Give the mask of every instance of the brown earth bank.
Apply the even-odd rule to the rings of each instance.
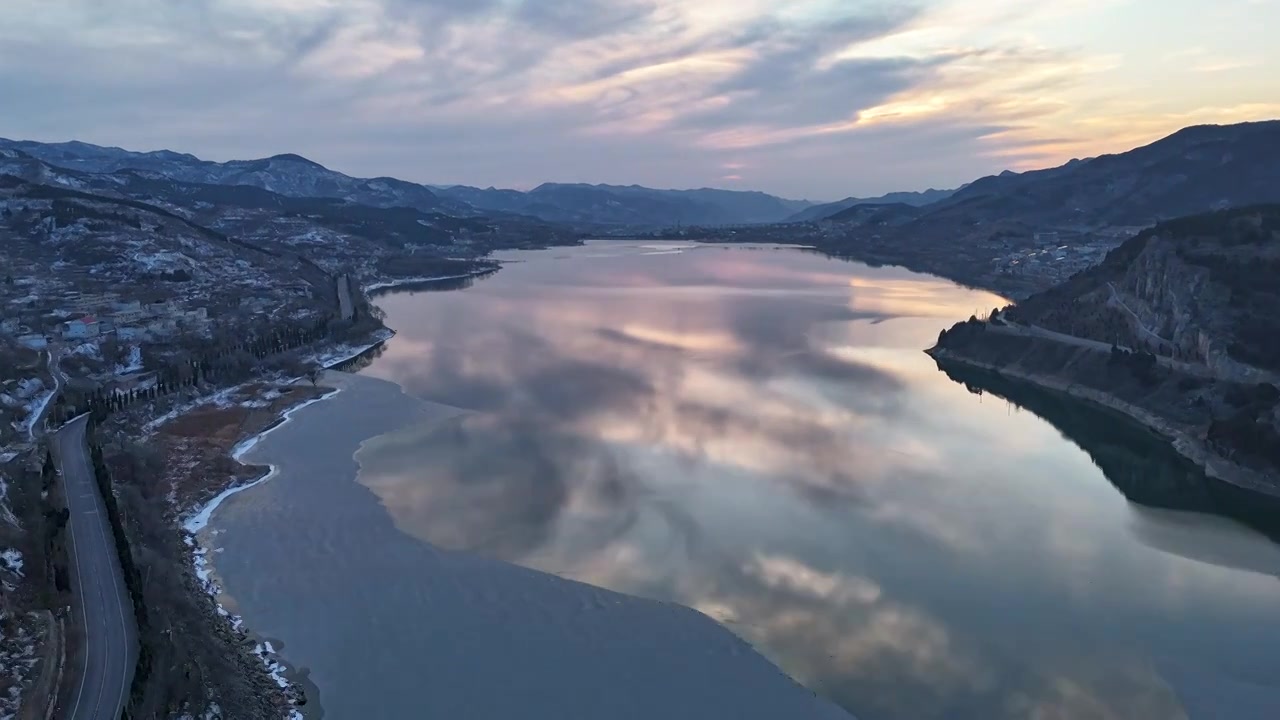
[[[133,717],[169,717],[177,715],[256,719],[287,717],[294,705],[306,702],[300,689],[279,687],[254,649],[255,641],[236,627],[212,597],[193,566],[191,541],[181,529],[181,520],[227,489],[259,479],[270,469],[240,464],[231,457],[236,444],[275,425],[286,410],[323,395],[329,389],[302,382],[254,381],[182,405],[180,397],[170,402],[178,407],[164,415],[164,408],[134,408],[116,415],[97,429],[95,441],[101,444],[110,470],[136,564],[144,578],[142,591],[150,620],[139,641],[151,651],[150,674],[144,689],[132,700]]]

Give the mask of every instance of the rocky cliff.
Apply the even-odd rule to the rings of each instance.
[[[1280,365],[1280,207],[1275,205],[1231,210],[1164,223],[1137,236],[1110,253],[1103,263],[1045,292],[1033,296],[1009,311],[1009,319],[1183,361],[1208,365],[1217,377],[1242,382],[1274,382]]]
[[[1280,274],[1280,206],[1259,206],[1190,217],[1161,224],[1114,249],[1103,263],[986,320],[974,319],[943,332],[931,353],[942,362],[967,363],[1069,393],[1125,413],[1172,439],[1181,451],[1215,476],[1246,487],[1280,491]]]

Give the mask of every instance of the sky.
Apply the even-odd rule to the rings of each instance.
[[[294,152],[355,176],[387,175],[425,183],[530,188],[547,181],[762,190],[797,199],[825,200],[960,184],[1005,169],[1023,170],[1133,148],[1187,125],[1280,118],[1280,47],[1272,35],[1280,23],[1280,0],[698,0],[3,0],[0,4],[0,137],[46,141],[78,140],[139,150],[172,149],[219,161]]]

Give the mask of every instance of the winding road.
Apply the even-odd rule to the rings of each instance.
[[[132,606],[126,588],[104,503],[94,478],[86,438],[87,415],[73,420],[51,436],[56,460],[62,475],[70,519],[70,550],[72,582],[75,599],[74,618],[82,628],[81,666],[69,663],[72,672],[66,679],[62,705],[56,717],[71,720],[114,720],[119,717],[129,689],[135,665],[138,647]]]
[[[1113,346],[1107,343],[1049,330],[1040,326],[1020,324],[1004,319],[1002,324],[990,324],[988,328],[998,333],[1043,339],[1084,348],[1102,353],[1109,353]],[[1179,361],[1164,355],[1155,355],[1156,361],[1159,365],[1184,373],[1208,379],[1218,379],[1219,375],[1211,368],[1205,365]],[[1132,351],[1131,347],[1121,346],[1125,350]]]

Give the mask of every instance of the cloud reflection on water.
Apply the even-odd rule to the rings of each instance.
[[[446,423],[407,428],[369,443],[360,453],[361,481],[378,494],[401,529],[441,547],[476,551],[613,589],[684,603],[723,621],[802,681],[871,718],[1007,718],[1112,717],[1087,712],[1101,706],[1136,717],[1177,717],[1176,700],[1134,655],[1076,640],[1073,615],[1036,617],[1022,605],[1004,611],[982,600],[1027,592],[1050,607],[1064,589],[1073,602],[1086,603],[1110,582],[1149,583],[1102,545],[1115,539],[1088,532],[1115,494],[1103,483],[1069,492],[1057,483],[1034,488],[1001,463],[1055,468],[1064,478],[1097,477],[1087,458],[1042,424],[981,404],[945,380],[919,350],[936,336],[937,317],[959,318],[999,303],[993,296],[891,269],[872,270],[793,253],[698,249],[677,256],[603,257],[516,265],[463,293],[432,295],[428,304],[394,294],[382,302],[400,334],[369,372],[398,381],[411,394],[473,411]],[[1161,587],[1200,583],[1185,568],[1158,568],[1152,574]],[[1036,628],[1010,641],[1006,621]],[[1018,502],[1032,503],[1022,518],[1005,513]],[[1062,578],[1046,571],[1046,556],[1063,565]]]

